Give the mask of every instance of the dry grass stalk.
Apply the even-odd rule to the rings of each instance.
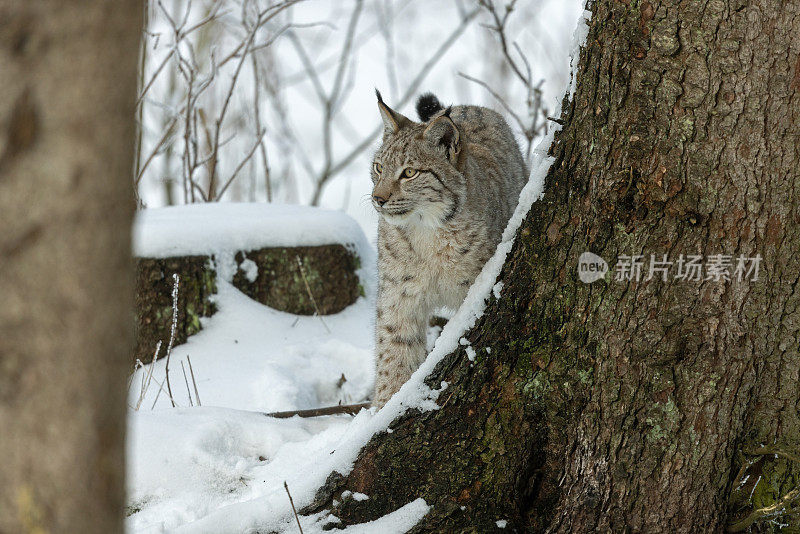
[[[191,361],[189,355],[187,355],[187,360],[189,367],[196,398],[197,404],[199,406],[201,406],[201,402],[200,400],[199,393]]]
[[[289,491],[288,485],[285,480],[284,482],[284,486],[290,502],[297,524],[300,534],[303,534],[303,531],[299,521],[299,518],[293,502],[293,500]]]
[[[315,310],[315,315],[319,318],[326,330],[328,334],[331,334],[331,331],[324,320],[322,316],[312,293],[300,258],[297,255],[296,258],[302,278],[304,282],[305,288]]]
[[[188,379],[185,371],[185,367],[183,361],[180,361],[187,391],[187,395],[189,400],[190,406],[194,406],[194,404],[192,400],[191,392],[189,386]]]

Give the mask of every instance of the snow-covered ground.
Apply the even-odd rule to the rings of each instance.
[[[287,499],[282,483],[302,473],[306,464],[334,449],[347,431],[352,416],[334,416],[305,419],[273,419],[257,413],[308,408],[361,401],[369,395],[373,383],[371,305],[364,297],[339,314],[324,317],[329,333],[319,318],[295,316],[273,310],[252,300],[224,281],[218,282],[217,314],[204,321],[204,329],[171,352],[170,373],[173,395],[180,408],[172,408],[165,390],[152,408],[164,375],[165,359],[155,362],[152,381],[138,410],[129,410],[129,511],[139,510],[128,518],[129,532],[163,532],[191,523],[227,505],[269,496]],[[189,407],[189,396],[180,367],[190,356],[202,406]],[[139,402],[142,380],[148,368],[138,371],[132,382],[129,401],[134,408]]]
[[[186,526],[227,505],[272,495],[287,500],[283,482],[304,473],[304,465],[331,451],[345,434],[352,416],[281,419],[268,418],[260,412],[282,411],[358,402],[368,398],[373,384],[374,253],[356,222],[342,213],[305,207],[258,204],[210,204],[147,210],[139,215],[133,232],[136,255],[151,257],[192,254],[214,254],[218,264],[217,314],[202,320],[203,330],[172,350],[170,358],[170,383],[177,408],[173,408],[165,385],[166,358],[136,371],[130,382],[128,456],[129,482],[128,529],[132,532],[163,532]],[[232,253],[267,246],[306,246],[339,243],[353,248],[363,261],[359,274],[367,295],[338,314],[323,317],[297,316],[273,310],[247,297],[230,284]],[[184,381],[183,368],[190,378],[193,371],[202,407],[198,406],[192,380]],[[199,529],[204,532],[219,532],[218,528]]]

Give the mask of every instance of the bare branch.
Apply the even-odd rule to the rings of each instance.
[[[522,120],[504,99],[497,93],[485,82],[458,71],[458,75],[483,87],[497,100],[515,121],[523,132],[527,131],[526,126]]]
[[[400,107],[406,104],[417,91],[422,82],[430,72],[432,68],[444,55],[466,29],[479,12],[481,8],[475,8],[464,16],[459,24],[445,39],[418,71],[417,75],[411,81],[396,106]],[[331,178],[343,170],[369,146],[382,130],[381,126],[377,127],[337,163],[325,166],[316,179],[315,190],[311,200],[312,205],[318,205],[324,188]]]
[[[392,24],[392,2],[379,2],[375,4],[378,15],[380,31],[386,47],[386,58],[385,62],[388,80],[389,80],[392,98],[399,92],[396,65],[394,39]]]
[[[334,406],[312,409],[288,411],[265,413],[262,415],[275,418],[288,418],[296,416],[303,418],[342,414],[356,415],[362,409],[368,409],[371,405],[369,402],[356,404]]]
[[[506,35],[506,26],[508,19],[514,8],[517,0],[513,0],[506,5],[504,13],[500,16],[491,0],[479,0],[479,5],[485,9],[490,15],[494,21],[494,26],[489,28],[495,31],[500,41],[502,51],[507,62],[517,76],[523,83],[527,85],[528,81],[517,64],[511,56]]]
[[[343,79],[351,49],[356,28],[363,6],[363,0],[355,0],[355,7],[351,15],[345,39],[339,59],[339,64],[331,92],[328,99],[328,104],[331,108],[335,107],[341,95],[341,90]]]
[[[299,39],[294,32],[289,32],[287,36],[297,52],[303,66],[304,72],[308,77],[312,83],[315,93],[323,105],[325,104],[328,98],[316,71],[305,49]]]
[[[522,65],[511,55],[507,33],[507,27],[511,13],[514,11],[516,0],[513,0],[506,5],[501,15],[491,0],[479,0],[479,4],[491,17],[493,24],[483,25],[497,36],[504,61],[510,68],[515,77],[523,84],[526,92],[525,107],[527,111],[527,116],[524,120],[504,98],[483,81],[461,74],[464,78],[480,85],[485,89],[495,98],[518,125],[526,139],[526,161],[530,162],[534,140],[544,129],[545,134],[548,126],[547,119],[547,110],[543,108],[541,87],[543,80],[534,85],[531,65],[520,46],[515,41],[512,45]]]
[[[262,143],[262,139],[265,132],[263,129],[258,138],[249,151],[236,168],[231,176],[216,196],[216,200],[219,200],[237,176],[246,163],[251,159],[255,151]]]
[[[146,170],[151,162],[174,132],[173,129],[179,119],[176,115],[171,121],[165,130],[164,133],[153,150],[144,163],[135,178],[135,184],[137,188]]]
[[[237,81],[251,45],[255,37],[255,33],[260,26],[261,21],[257,20],[250,32],[242,55],[231,80],[230,85],[221,110],[215,124],[215,130],[213,150],[213,160],[215,163],[211,169],[211,174],[208,182],[212,185],[216,174],[219,145],[219,139],[222,125],[235,89]],[[213,199],[212,191],[209,189],[208,199]]]
[[[258,135],[258,146],[260,151],[261,161],[265,176],[266,193],[268,202],[272,202],[272,196],[270,170],[268,163],[266,146],[263,139],[263,134],[265,131],[261,124],[260,91],[261,83],[259,66],[256,54],[251,53],[251,57],[254,79],[254,92],[253,96],[254,114],[254,123],[256,131]]]

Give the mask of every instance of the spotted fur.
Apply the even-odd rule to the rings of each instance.
[[[378,95],[378,105],[384,124],[383,142],[375,155],[372,169],[373,205],[381,216],[378,229],[379,277],[376,329],[376,382],[373,404],[381,407],[402,385],[426,357],[426,329],[433,310],[443,307],[455,309],[463,302],[470,285],[494,251],[517,202],[527,176],[524,160],[512,133],[504,119],[491,109],[475,106],[459,106],[443,109],[433,95],[427,96],[428,110],[434,101],[438,109],[423,123],[414,122],[389,108]],[[417,171],[411,178],[403,174],[406,169]]]

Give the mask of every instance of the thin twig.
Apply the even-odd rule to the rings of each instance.
[[[254,88],[253,102],[254,108],[254,117],[255,129],[257,133],[266,131],[261,125],[261,113],[260,104],[261,96],[260,92],[261,82],[260,71],[257,56],[254,52],[255,46],[251,56],[254,80],[253,88]],[[272,202],[271,180],[266,148],[262,135],[259,136],[259,145],[262,166],[265,174],[265,179],[267,202]]]
[[[458,75],[483,87],[489,92],[491,96],[495,98],[501,105],[517,123],[520,128],[524,133],[528,129],[522,120],[505,100],[485,82],[481,80],[468,75],[462,72],[458,72]]]
[[[219,116],[215,122],[215,130],[213,150],[213,159],[214,165],[212,166],[209,181],[209,187],[212,187],[216,173],[219,145],[219,139],[222,125],[235,89],[237,81],[251,46],[255,37],[256,32],[261,25],[261,21],[257,20],[249,34],[240,60],[234,72],[221,110]],[[211,191],[208,196],[210,201],[212,196]]]
[[[356,28],[363,6],[363,0],[355,0],[355,6],[353,10],[340,56],[338,67],[332,89],[328,99],[328,104],[332,110],[337,107],[341,92],[342,84],[347,64],[347,59],[350,55]]]
[[[516,0],[511,0],[505,7],[505,12],[501,18],[491,0],[479,0],[479,5],[488,11],[494,20],[495,26],[492,28],[497,34],[501,44],[502,51],[509,65],[520,80],[527,85],[527,81],[525,76],[510,55],[507,38],[505,32],[506,23],[514,7]]]
[[[511,43],[522,63],[522,68],[511,54],[507,32],[507,26],[511,13],[514,11],[516,0],[512,0],[504,6],[504,11],[501,16],[492,0],[478,0],[479,5],[489,14],[493,21],[492,25],[482,25],[497,35],[501,51],[506,64],[510,67],[515,77],[521,81],[526,91],[525,106],[527,110],[527,120],[523,120],[514,110],[517,106],[510,105],[484,82],[461,73],[464,78],[479,84],[487,90],[503,107],[517,123],[526,139],[525,160],[529,164],[535,138],[542,133],[547,134],[548,124],[546,120],[539,121],[547,118],[547,111],[542,104],[542,80],[534,85],[531,65],[518,43]]]
[[[328,333],[331,334],[331,331],[325,322],[322,316],[311,291],[309,284],[306,277],[302,262],[297,255],[296,258],[299,268],[306,290],[314,308],[316,314],[319,318]]]
[[[127,390],[129,394],[135,377],[136,372],[144,367],[144,364],[137,358],[134,366],[134,370],[128,378]],[[147,373],[143,371],[141,378],[140,393],[142,388],[143,390],[146,375]]]
[[[136,190],[138,190],[138,186],[146,170],[151,162],[160,151],[162,147],[173,133],[173,129],[178,120],[178,116],[174,116],[164,132],[164,133],[138,172],[135,179]]]
[[[288,485],[286,481],[284,481],[284,486],[287,494],[294,514],[300,534],[303,534],[303,532],[296,509],[295,508],[292,497],[289,491]]]
[[[187,360],[189,367],[195,393],[196,400],[198,406],[201,406],[201,403],[198,389],[194,374],[193,369],[189,355],[187,355]]]
[[[376,9],[378,15],[380,32],[384,40],[386,52],[385,64],[391,91],[390,95],[393,97],[398,93],[397,67],[393,29],[392,25],[393,21],[391,2],[377,2]]]
[[[153,377],[153,382],[154,382],[159,385],[158,386],[158,391],[156,391],[156,397],[157,398],[153,399],[153,404],[150,408],[151,410],[155,410],[156,406],[157,403],[158,405],[158,397],[161,396],[161,392],[164,391],[165,387],[164,389],[165,382],[159,382],[158,378]]]
[[[238,165],[230,177],[216,195],[215,201],[219,201],[247,162],[251,159],[257,148],[262,145],[262,140],[266,130],[262,130],[261,134],[246,155]]]
[[[165,387],[165,383],[164,381],[160,381],[154,377],[153,379],[159,387],[155,398],[151,408],[152,411],[155,407],[157,403],[159,397],[162,391],[164,391]]]
[[[141,164],[141,155],[144,133],[142,124],[143,118],[143,110],[141,106],[137,106],[136,113],[136,138],[134,164],[134,176],[139,176],[139,168]],[[141,91],[144,82],[145,68],[148,48],[146,40],[144,37],[140,39],[139,58],[139,63],[137,79],[137,91]],[[143,29],[146,31],[149,25],[149,17],[150,7],[148,2],[142,2],[143,14]],[[134,196],[138,206],[142,203],[138,193],[138,187],[134,187]]]
[[[166,54],[164,58],[161,62],[148,82],[141,90],[137,99],[137,105],[140,105],[145,96],[157,78],[160,73],[166,65],[173,54],[172,53]]]

